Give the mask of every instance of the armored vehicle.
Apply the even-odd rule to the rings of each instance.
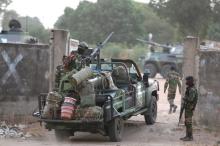
[[[54,129],[57,139],[60,140],[66,139],[70,136],[73,136],[75,132],[79,131],[95,133],[99,133],[105,136],[109,136],[110,140],[114,142],[120,141],[122,138],[124,126],[124,121],[128,119],[133,116],[139,115],[143,115],[145,119],[146,124],[154,124],[156,120],[157,116],[157,102],[159,98],[158,94],[159,86],[158,82],[152,79],[148,79],[147,74],[142,75],[139,70],[135,62],[128,60],[114,59],[109,62],[100,62],[100,66],[99,70],[95,69],[97,64],[91,64],[89,68],[93,68],[94,73],[100,72],[94,76],[87,79],[89,81],[87,84],[92,82],[94,85],[94,105],[90,105],[86,107],[89,110],[83,110],[82,103],[82,96],[81,98],[80,102],[76,103],[77,108],[74,113],[75,116],[67,120],[62,118],[62,109],[56,107],[57,109],[53,115],[49,117],[43,117],[43,112],[45,111],[47,98],[48,94],[41,94],[39,97],[39,120],[45,123],[46,129],[50,130]],[[66,100],[65,96],[67,92],[71,91],[69,79],[67,78],[62,81],[58,93],[61,98],[62,103],[65,99]],[[110,73],[113,83],[109,79],[106,86],[103,79],[101,84],[97,84],[101,74],[105,74],[106,73]],[[94,109],[99,109],[98,116],[91,116],[93,111],[92,107],[97,107]],[[80,110],[82,110],[83,114],[81,117],[76,115],[79,115]],[[92,98],[87,96],[89,101]],[[108,78],[110,76],[104,76]]]
[[[27,32],[24,32],[22,31],[20,22],[14,19],[12,19],[9,23],[9,28],[11,28],[7,31],[8,30],[2,30],[0,34],[0,43],[26,43],[33,44],[38,43],[38,42],[37,38],[34,37],[29,35]]]
[[[180,74],[182,73],[183,51],[183,46],[181,45],[167,46],[169,45],[162,45],[154,42],[146,41],[141,39],[137,39],[140,41],[150,45],[150,52],[145,56],[147,57],[142,57],[143,61],[143,68],[146,69],[150,70],[150,77],[155,77],[157,73],[160,73],[165,79],[170,69],[173,65]]]

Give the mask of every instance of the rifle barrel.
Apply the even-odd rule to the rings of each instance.
[[[92,59],[93,58],[97,56],[95,55],[98,55],[100,49],[103,48],[103,47],[108,41],[114,33],[115,32],[111,32],[104,41],[97,46],[91,54]]]
[[[152,41],[148,41],[143,39],[136,38],[138,39],[135,39],[141,42],[155,46],[158,46],[163,48],[172,49],[172,47],[166,45],[160,44]]]
[[[115,32],[111,32],[107,37],[101,44],[101,47],[103,47],[108,41],[114,33]]]

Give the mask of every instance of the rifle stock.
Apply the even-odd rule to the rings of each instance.
[[[182,102],[180,112],[178,125],[179,126],[182,116],[183,113],[185,108],[185,101],[183,101],[183,104]]]

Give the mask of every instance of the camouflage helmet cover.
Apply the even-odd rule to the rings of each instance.
[[[190,86],[194,86],[194,80],[193,76],[188,76],[184,79],[186,79],[186,85]]]
[[[78,46],[78,52],[79,54],[83,54],[88,48],[88,44],[87,43],[83,41],[84,42],[80,42]]]
[[[187,76],[185,79],[188,81],[194,81],[194,80],[193,76]]]

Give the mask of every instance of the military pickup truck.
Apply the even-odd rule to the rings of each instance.
[[[124,122],[133,116],[143,115],[146,123],[148,125],[154,124],[156,122],[157,114],[157,102],[159,99],[158,91],[159,87],[158,81],[148,78],[148,73],[141,74],[136,63],[128,59],[124,60],[120,59],[113,59],[109,61],[100,62],[100,68],[97,70],[96,64],[91,64],[90,67],[94,72],[99,73],[108,72],[110,73],[116,88],[95,88],[95,106],[99,107],[103,113],[101,117],[94,119],[77,119],[65,120],[61,119],[59,113],[57,117],[45,118],[42,115],[45,107],[47,94],[41,94],[39,97],[39,111],[36,115],[39,117],[39,121],[45,123],[45,128],[49,130],[54,130],[57,139],[62,140],[66,139],[70,136],[74,136],[74,133],[79,131],[84,132],[99,133],[105,136],[109,136],[110,141],[115,142],[121,141],[123,136]],[[62,85],[68,83],[68,81],[62,80],[61,87],[58,92],[64,99],[62,91],[64,90]]]

